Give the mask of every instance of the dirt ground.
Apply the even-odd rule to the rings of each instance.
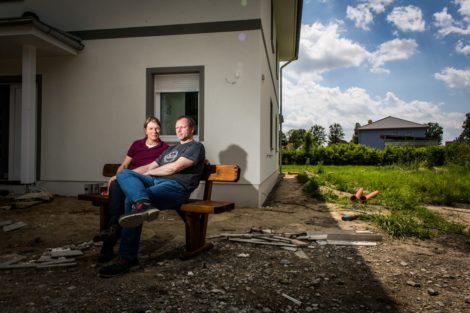
[[[470,312],[470,245],[464,238],[457,236],[444,236],[423,241],[413,239],[399,240],[388,237],[373,226],[362,221],[342,221],[340,217],[348,208],[317,202],[304,196],[296,180],[286,176],[272,194],[266,206],[262,208],[239,208],[227,213],[211,216],[208,228],[208,236],[224,233],[244,233],[253,228],[268,229],[280,234],[339,229],[370,230],[383,235],[384,240],[376,246],[341,246],[312,244],[312,248],[302,248],[309,259],[300,258],[293,252],[278,247],[232,242],[223,237],[211,239],[216,247],[202,255],[186,261],[179,260],[179,254],[184,250],[184,225],[175,212],[167,211],[161,214],[159,220],[145,224],[140,250],[140,268],[121,277],[106,279],[96,277],[100,266],[95,262],[100,247],[93,245],[77,258],[77,266],[40,269],[27,268],[0,270],[0,312],[269,312]],[[37,259],[49,248],[61,247],[90,241],[98,228],[99,212],[90,203],[73,198],[56,196],[53,201],[24,209],[0,210],[0,220],[24,221],[27,226],[11,232],[0,232],[0,257],[16,254],[24,256],[28,259]],[[438,211],[470,226],[470,209],[433,207]]]

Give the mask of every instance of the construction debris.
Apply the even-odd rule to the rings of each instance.
[[[15,197],[15,200],[18,201],[30,201],[35,200],[46,201],[50,201],[53,199],[53,195],[51,193],[44,191],[40,191],[42,192],[32,192],[24,194],[20,196]]]
[[[279,234],[258,233],[254,233],[252,228],[249,233],[241,234],[240,233],[236,234],[224,233],[210,237],[215,238],[225,237],[228,241],[235,242],[249,243],[253,244],[262,245],[280,246],[283,249],[295,252],[296,255],[301,258],[309,258],[302,251],[298,251],[298,248],[306,247],[313,248],[312,244],[321,245],[335,245],[358,246],[376,246],[378,242],[382,241],[382,236],[378,234],[374,234],[369,231],[364,231],[332,230],[324,232],[307,232],[300,234],[289,234],[288,236]]]
[[[6,232],[7,232],[19,229],[27,225],[26,223],[19,221],[19,222],[8,224],[4,226],[3,227],[3,231]]]
[[[47,249],[38,259],[26,260],[26,256],[15,254],[0,256],[0,270],[6,270],[22,268],[39,268],[70,267],[78,265],[74,256],[80,256],[84,253],[80,250],[73,249],[70,247],[60,247],[58,248]],[[87,249],[93,244],[89,242],[85,242],[78,245],[77,246]],[[70,245],[74,247],[76,245]]]
[[[301,305],[302,303],[302,302],[284,293],[282,293],[282,296],[291,301],[295,304],[297,305]]]

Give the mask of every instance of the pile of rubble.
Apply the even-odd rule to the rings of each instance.
[[[91,241],[89,242],[85,242],[80,244],[48,249],[38,258],[27,259],[26,256],[18,254],[11,254],[0,256],[0,270],[8,270],[22,268],[39,268],[66,267],[71,267],[77,265],[76,257],[82,256],[83,254],[82,250],[90,249],[95,244]]]

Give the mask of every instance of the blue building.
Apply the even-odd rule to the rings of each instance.
[[[436,145],[438,144],[437,140],[434,140],[426,138],[426,131],[428,127],[426,124],[420,124],[390,116],[360,127],[356,127],[355,132],[358,137],[358,143],[378,149],[384,149],[385,146],[413,146]]]

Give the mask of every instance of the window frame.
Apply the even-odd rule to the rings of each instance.
[[[160,116],[156,116],[155,107],[155,90],[154,79],[156,75],[177,74],[199,74],[199,94],[197,135],[195,135],[195,139],[202,142],[204,139],[204,72],[204,66],[189,66],[185,67],[168,67],[146,68],[146,116],[153,115],[160,119]],[[178,142],[177,136],[162,136],[162,139],[168,142]]]

